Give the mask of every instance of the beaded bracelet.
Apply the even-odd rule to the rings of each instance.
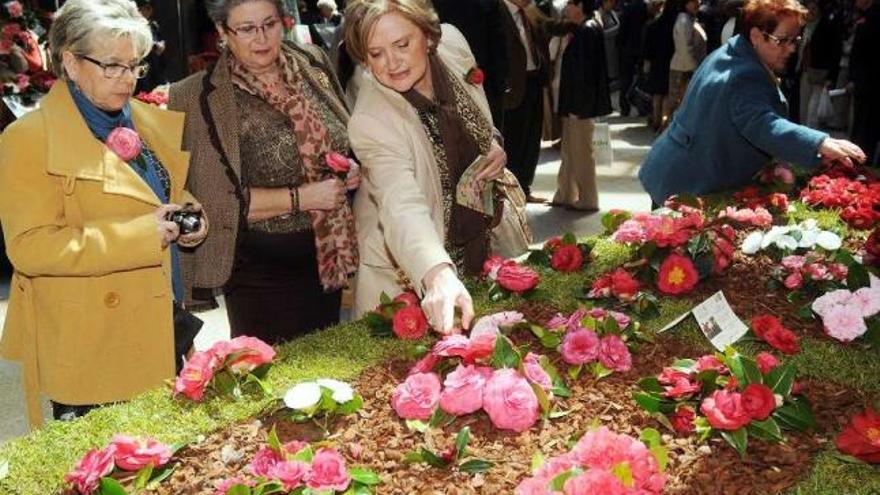
[[[291,186],[289,188],[289,192],[291,200],[291,212],[298,212],[300,209],[300,203],[299,192],[298,187]]]

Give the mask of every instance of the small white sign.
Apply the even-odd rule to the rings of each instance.
[[[748,332],[748,327],[734,313],[722,291],[718,291],[706,300],[678,317],[661,329],[660,334],[676,326],[688,316],[692,314],[696,320],[701,331],[717,350],[722,351],[743,337]]]

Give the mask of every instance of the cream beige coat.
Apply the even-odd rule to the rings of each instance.
[[[452,263],[444,248],[445,228],[443,220],[442,187],[431,145],[415,109],[397,92],[383,86],[370,75],[365,73],[348,127],[351,145],[362,165],[363,180],[355,198],[354,208],[361,259],[355,285],[355,317],[377,306],[382,292],[392,296],[402,292],[406,279],[421,293],[423,289],[421,281],[429,269],[441,263]],[[477,65],[466,41],[459,31],[449,25],[443,25],[438,55],[449,71],[460,80],[487,120],[491,122],[489,107],[482,86],[468,83],[464,80],[467,72]]]

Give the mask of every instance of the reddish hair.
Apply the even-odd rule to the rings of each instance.
[[[747,38],[752,28],[756,28],[763,32],[772,33],[778,25],[781,18],[787,16],[794,16],[798,18],[799,22],[803,23],[808,10],[804,7],[796,0],[748,0],[745,5],[742,12],[743,29],[742,31]]]

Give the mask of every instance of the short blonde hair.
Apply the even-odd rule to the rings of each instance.
[[[134,1],[126,0],[68,0],[56,13],[49,32],[49,46],[53,71],[59,77],[65,77],[62,61],[63,52],[68,50],[76,55],[87,55],[98,42],[102,43],[109,39],[129,38],[134,46],[137,57],[141,60],[148,55],[153,45],[153,36],[148,22],[139,11]]]
[[[441,30],[439,18],[429,0],[350,0],[345,9],[345,25],[344,38],[347,51],[353,60],[360,63],[366,63],[368,39],[375,25],[382,16],[395,11],[417,26],[425,34],[433,48],[438,44],[441,36]]]

